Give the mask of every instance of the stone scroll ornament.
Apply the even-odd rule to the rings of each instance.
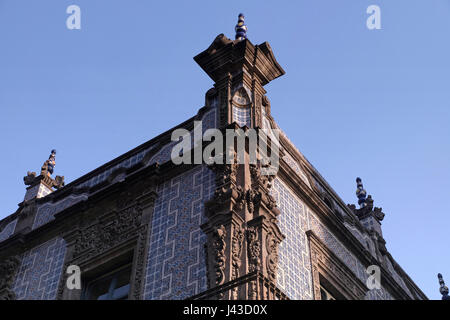
[[[16,296],[14,292],[11,288],[12,287],[15,275],[16,274],[20,264],[20,260],[17,256],[13,256],[1,262],[0,263],[0,300],[15,300]]]
[[[260,257],[261,249],[261,245],[259,239],[258,232],[257,228],[253,227],[249,227],[247,230],[247,248],[248,254],[249,272],[256,272],[260,270],[260,266],[261,262]],[[250,283],[249,292],[249,296],[251,300],[257,300],[257,287],[256,280],[252,280]]]
[[[217,229],[216,229],[213,235],[213,243],[214,261],[214,265],[216,277],[216,285],[223,285],[225,278],[225,273],[224,273],[226,257],[225,256],[225,251],[226,245],[225,241],[226,233],[225,227],[222,225]]]
[[[257,228],[253,227],[249,227],[247,230],[247,240],[249,264],[249,271],[252,272],[259,271],[260,269],[260,265],[261,261],[260,260],[261,246],[259,241],[258,232]]]
[[[268,273],[270,280],[276,282],[276,280],[278,264],[279,257],[278,252],[278,247],[280,243],[280,242],[275,235],[275,234],[271,227],[268,233],[266,238],[266,242],[267,256],[266,265]]]
[[[238,279],[239,275],[239,270],[242,264],[241,257],[243,246],[244,232],[240,226],[236,226],[234,230],[232,241],[232,280]],[[238,298],[238,288],[237,286],[232,289],[232,298],[237,301]]]

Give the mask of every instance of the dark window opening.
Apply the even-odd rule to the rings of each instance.
[[[320,283],[320,290],[321,300],[346,300],[345,296],[333,285],[321,274],[319,275]]]
[[[323,287],[320,287],[321,300],[336,300],[336,298],[329,292]]]
[[[128,264],[121,267],[95,278],[87,282],[84,298],[86,300],[127,300],[129,294],[130,288],[131,268],[131,264]]]

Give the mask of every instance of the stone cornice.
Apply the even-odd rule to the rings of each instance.
[[[337,219],[335,215],[325,204],[316,192],[312,191],[301,178],[297,176],[289,166],[285,162],[281,161],[279,175],[283,182],[288,184],[290,188],[317,216],[322,223],[336,236],[338,240],[346,244],[347,249],[358,258],[363,265],[367,266],[375,264],[380,266],[385,284],[391,293],[398,298],[403,299],[412,299],[397,283],[381,263],[377,261],[350,231],[346,228],[344,224]]]
[[[65,229],[72,219],[92,208],[99,202],[123,191],[134,185],[138,188],[141,180],[148,179],[147,183],[156,184],[158,181],[168,179],[179,174],[195,167],[196,166],[176,166],[171,161],[161,166],[153,165],[148,167],[136,169],[130,168],[131,173],[122,181],[107,185],[102,188],[91,193],[88,199],[77,203],[59,212],[55,215],[55,219],[33,230],[31,228],[25,229],[0,243],[0,258],[18,254],[39,244],[63,233]]]
[[[312,271],[314,291],[314,296],[315,300],[320,300],[320,284],[319,273],[326,277],[326,279],[344,295],[346,299],[359,300],[364,299],[368,289],[364,283],[357,277],[354,274],[319,238],[311,229],[306,232],[309,242],[311,261],[313,270]]]

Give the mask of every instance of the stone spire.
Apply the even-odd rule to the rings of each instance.
[[[287,299],[286,295],[277,286],[278,251],[279,245],[285,237],[277,225],[277,220],[280,212],[270,191],[274,177],[262,174],[265,168],[261,162],[250,164],[250,150],[244,149],[244,164],[228,163],[224,157],[222,164],[216,163],[210,166],[216,176],[216,188],[213,198],[205,204],[205,215],[207,220],[201,227],[208,239],[206,243],[208,290],[194,299],[223,299],[227,300],[270,299]],[[271,48],[267,42],[257,45],[252,44],[246,37],[246,28],[243,15],[240,15],[236,31],[236,40],[231,40],[222,34],[218,35],[210,46],[193,58],[214,82],[214,88],[208,91],[205,106],[217,109],[218,121],[217,128],[236,130],[244,126],[257,129],[262,127],[263,107],[267,110],[268,100],[264,86],[285,73],[275,58]],[[238,152],[236,144],[231,151],[237,158]]]
[[[219,127],[223,128],[227,125],[235,122],[242,126],[246,125],[250,128],[263,127],[262,120],[263,107],[267,111],[268,100],[265,96],[266,91],[263,87],[273,80],[285,74],[285,72],[276,59],[269,44],[265,42],[261,44],[255,45],[247,38],[245,32],[247,28],[241,20],[236,27],[236,40],[231,40],[223,34],[219,34],[207,49],[193,58],[214,82],[214,89],[208,92],[208,100],[215,101],[219,109]]]
[[[41,173],[37,177],[35,172],[27,172],[27,176],[24,177],[24,184],[28,186],[24,201],[30,200],[43,197],[53,192],[53,188],[58,189],[64,186],[64,176],[56,176],[53,180],[52,176],[56,163],[56,150],[52,149],[49,158],[44,163],[41,168]]]
[[[245,19],[244,14],[240,13],[238,17],[238,22],[236,26],[235,27],[236,34],[235,39],[241,41],[248,38],[247,37],[246,33],[247,31],[247,26],[246,26],[244,21]]]
[[[439,290],[442,295],[442,300],[450,300],[449,291],[448,287],[446,286],[444,281],[443,278],[442,274],[439,273],[438,275],[439,285],[440,283],[440,288]]]
[[[381,208],[374,207],[374,201],[371,195],[367,195],[367,193],[363,186],[362,179],[358,177],[356,180],[357,186],[356,195],[358,198],[359,209],[356,209],[356,205],[349,205],[349,207],[355,214],[359,219],[364,226],[370,230],[373,230],[379,234],[379,236],[382,236],[381,226],[381,222],[384,218],[385,214],[383,213]]]

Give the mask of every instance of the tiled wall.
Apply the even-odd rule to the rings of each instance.
[[[304,204],[295,197],[292,193],[278,178],[274,180],[273,194],[277,202],[281,213],[279,217],[279,226],[286,239],[280,244],[279,253],[279,261],[278,284],[290,298],[295,300],[312,299],[311,266],[307,238],[305,233],[308,229],[307,213],[307,209]]]
[[[313,299],[312,288],[311,263],[306,234],[306,230],[312,230],[331,251],[338,256],[342,262],[348,266],[359,279],[365,283],[368,277],[366,270],[362,263],[322,224],[311,210],[296,196],[293,193],[281,180],[275,178],[273,194],[277,201],[281,213],[279,217],[279,226],[286,238],[280,245],[280,249],[278,279],[278,284],[284,291],[290,299]],[[371,290],[367,293],[366,299],[374,300],[381,299],[379,300],[393,299],[390,295],[384,288]]]
[[[11,236],[14,232],[18,219],[14,219],[14,220],[7,224],[0,233],[0,242],[5,240]]]
[[[206,290],[206,267],[204,247],[206,236],[200,229],[200,225],[205,222],[204,211],[204,203],[212,197],[215,189],[215,174],[203,165],[192,170],[164,183],[158,187],[158,196],[152,221],[147,270],[144,294],[144,299],[154,300],[165,299],[184,299]]]
[[[107,169],[101,173],[87,181],[81,184],[79,187],[86,187],[84,186],[92,187],[104,181],[108,178],[111,173],[120,168],[129,168],[133,166],[142,161],[145,155],[149,152],[155,148],[155,146],[151,146],[146,149],[117,164],[112,167]],[[164,146],[152,157],[147,165],[151,165],[157,162],[161,164],[170,160],[172,149],[174,145],[179,142],[173,142]],[[210,128],[215,128],[217,121],[216,109],[212,109],[212,110],[204,114],[201,120],[202,122],[203,132]],[[213,100],[213,106],[215,107],[216,102]]]
[[[87,199],[87,195],[71,195],[55,203],[46,203],[39,207],[37,211],[33,226],[33,230],[45,224],[54,219],[55,214],[71,206],[80,201]]]
[[[13,285],[13,290],[18,300],[52,300],[56,298],[57,290],[63,266],[66,249],[66,242],[61,238],[54,238],[24,253],[21,257],[21,263]]]
[[[86,199],[86,195],[75,196],[71,195],[56,203],[46,203],[39,207],[33,226],[34,229],[39,227],[54,219],[55,214],[69,207],[82,200]],[[149,147],[149,148],[110,168],[78,186],[76,188],[85,187],[92,187],[106,180],[113,171],[119,168],[128,168],[136,164],[143,159],[146,153],[154,147]],[[177,142],[172,142],[161,148],[149,161],[148,165],[170,161],[172,149]],[[202,125],[203,133],[208,129],[216,127],[217,121],[217,113],[216,109],[213,109],[203,115],[202,120]]]
[[[251,109],[250,107],[246,107],[244,108],[233,106],[233,121],[234,121],[239,124],[240,127],[246,126],[250,128],[251,126],[251,112],[250,114]]]
[[[298,163],[290,156],[287,153],[284,157],[283,155],[283,160],[298,174],[305,184],[311,188],[311,186],[306,174],[305,173]]]

